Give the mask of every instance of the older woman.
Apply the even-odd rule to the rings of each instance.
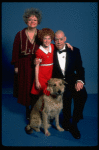
[[[12,59],[11,64],[13,64],[15,69],[14,82],[14,90],[13,95],[18,98],[18,103],[22,104],[22,105],[26,106],[26,113],[27,119],[29,116],[29,106],[31,103],[31,97],[30,93],[32,84],[33,82],[34,76],[34,69],[33,64],[34,54],[35,52],[38,48],[40,44],[40,43],[37,37],[38,32],[37,28],[36,28],[38,24],[40,24],[42,17],[41,13],[38,9],[32,8],[26,10],[23,16],[24,21],[27,25],[27,27],[20,31],[16,34],[14,42],[13,47]]]

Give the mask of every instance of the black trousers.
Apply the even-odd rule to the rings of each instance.
[[[77,122],[81,119],[83,119],[83,111],[85,103],[87,99],[87,93],[85,87],[83,87],[83,89],[77,92],[74,87],[75,86],[66,85],[65,91],[63,95],[63,112],[64,120],[62,120],[66,123],[68,123],[71,117],[71,101],[73,97],[74,103],[73,118],[73,120]]]

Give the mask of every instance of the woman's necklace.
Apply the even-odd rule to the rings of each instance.
[[[26,42],[25,55],[26,55],[30,54],[31,50],[30,49],[28,54],[27,52],[28,40],[28,38],[30,42],[30,39],[28,35],[28,31],[26,29],[25,32],[27,37]],[[32,52],[33,55],[34,53],[35,41],[35,38],[37,34],[37,30],[36,28],[32,41],[31,45],[32,43],[33,45]],[[33,44],[33,43],[34,43],[34,44]]]
[[[37,30],[35,30],[34,35],[32,33],[32,38],[30,38],[29,33],[28,35],[29,29],[26,30],[26,35],[32,45],[34,43],[35,37]]]

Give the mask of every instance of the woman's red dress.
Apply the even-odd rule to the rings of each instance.
[[[21,32],[19,32],[16,34],[13,46],[12,60],[11,63],[12,65],[13,63],[14,67],[18,67],[18,73],[15,73],[14,78],[14,88],[13,95],[18,98],[18,103],[19,103],[25,106],[29,106],[31,103],[31,95],[30,93],[34,78],[34,68],[33,61],[35,57],[34,55],[35,51],[39,48],[39,43],[40,45],[36,35],[35,41],[32,45],[32,42],[31,44],[25,33],[26,28],[25,30],[24,28]]]
[[[47,53],[40,49],[40,48],[36,51],[35,56],[36,54],[36,58],[38,58],[42,60],[41,64],[40,62],[39,71],[38,78],[41,85],[41,89],[39,90],[36,89],[35,85],[35,81],[34,79],[33,85],[31,91],[31,93],[37,95],[41,93],[44,89],[46,86],[48,80],[52,77],[53,63],[53,58],[54,46],[52,43],[50,46],[51,51]]]

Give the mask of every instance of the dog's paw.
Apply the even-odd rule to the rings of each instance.
[[[45,134],[46,136],[50,136],[51,135],[49,131],[48,130]]]
[[[33,128],[36,132],[40,132],[40,129],[38,128]]]
[[[36,131],[36,132],[40,132],[40,131],[39,127]]]
[[[63,132],[65,130],[59,126],[57,128],[58,131]]]
[[[51,126],[51,124],[49,124],[48,123],[47,128],[50,128]]]
[[[33,129],[31,128],[25,127],[25,130],[27,134],[29,134],[33,133]]]

